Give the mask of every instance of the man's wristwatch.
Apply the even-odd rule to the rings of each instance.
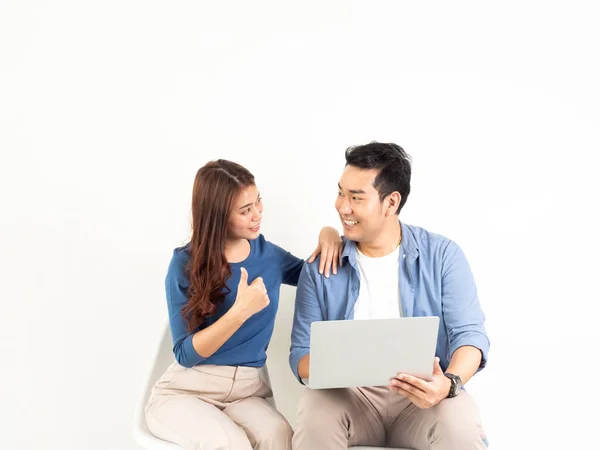
[[[462,387],[462,382],[461,378],[457,375],[456,375],[449,373],[445,373],[444,375],[451,380],[451,385],[447,398],[451,398],[455,397],[459,394]]]

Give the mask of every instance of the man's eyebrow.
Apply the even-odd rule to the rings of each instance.
[[[246,208],[254,203],[249,203],[247,204],[242,206],[237,209],[242,209]],[[257,201],[259,197],[260,199],[260,192],[259,192],[257,197]]]
[[[365,194],[367,193],[363,190],[356,190],[350,189],[349,192],[353,194]],[[338,182],[338,188],[341,190],[343,190],[340,184]]]

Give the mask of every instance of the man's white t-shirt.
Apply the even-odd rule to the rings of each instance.
[[[373,258],[366,256],[357,249],[356,259],[360,274],[360,288],[358,298],[354,308],[354,320],[377,319],[398,318],[402,316],[400,305],[399,274],[399,257],[400,245],[393,251],[386,256]]]

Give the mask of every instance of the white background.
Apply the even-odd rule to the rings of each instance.
[[[223,157],[245,164],[255,175],[265,203],[264,233],[268,239],[305,258],[313,250],[321,225],[339,225],[333,206],[345,147],[374,140],[398,142],[414,157],[412,193],[400,218],[452,238],[465,250],[474,271],[492,345],[489,366],[469,384],[479,404],[493,449],[592,448],[597,440],[598,376],[598,165],[600,109],[599,16],[595,2],[357,2],[339,1],[268,2],[36,1],[0,0],[0,277],[0,449],[136,449],[130,433],[132,413],[139,387],[166,315],[163,281],[172,250],[188,238],[191,189],[195,171],[208,160]],[[285,287],[269,358],[277,402],[292,424],[299,389],[286,365],[294,290]]]

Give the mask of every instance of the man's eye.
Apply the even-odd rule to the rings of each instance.
[[[353,200],[360,201],[361,199],[362,198],[354,197],[353,196]]]
[[[341,196],[339,197],[343,196],[343,193],[342,192],[338,192],[338,196]]]

